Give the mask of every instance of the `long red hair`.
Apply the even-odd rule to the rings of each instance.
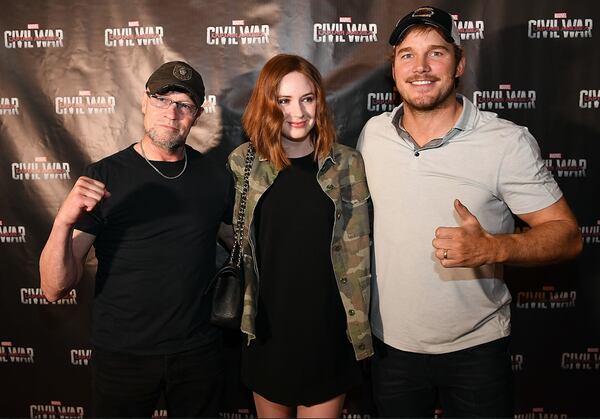
[[[311,132],[311,136],[315,151],[315,158],[324,158],[329,154],[335,140],[335,130],[332,116],[326,104],[326,96],[321,75],[314,65],[305,59],[297,55],[279,54],[270,59],[264,66],[259,75],[253,91],[242,118],[243,127],[259,156],[268,159],[279,171],[291,164],[283,149],[281,142],[281,135],[284,116],[277,102],[279,86],[283,77],[292,72],[298,72],[306,76],[311,82],[314,88],[316,107],[315,124]]]

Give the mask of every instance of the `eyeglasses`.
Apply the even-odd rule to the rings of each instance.
[[[156,94],[151,94],[147,92],[146,93],[150,99],[149,101],[151,105],[157,108],[164,109],[169,108],[173,104],[175,104],[176,111],[181,115],[190,116],[194,116],[198,110],[198,107],[189,103],[177,101],[172,100],[165,96],[161,96]]]

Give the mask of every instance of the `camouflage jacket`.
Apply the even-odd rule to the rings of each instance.
[[[335,206],[335,218],[331,243],[331,252],[332,262],[341,300],[345,309],[347,322],[347,335],[353,346],[357,361],[373,355],[370,325],[368,317],[370,298],[370,265],[368,200],[370,196],[367,185],[362,157],[359,152],[344,145],[335,144],[329,156],[325,159],[319,161],[317,179],[324,192],[330,197]],[[244,245],[243,260],[245,280],[244,307],[240,330],[247,335],[248,345],[255,336],[255,321],[258,303],[258,282],[260,277],[255,259],[255,242],[253,218],[257,203],[262,195],[276,179],[278,172],[266,159],[261,158],[257,155],[252,166],[244,225]],[[235,178],[236,193],[234,215],[234,224],[237,219],[239,204],[243,183],[244,166],[248,143],[244,143],[229,155],[228,165]]]

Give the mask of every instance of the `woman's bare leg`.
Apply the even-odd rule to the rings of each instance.
[[[263,397],[255,392],[253,392],[254,400],[256,408],[258,418],[288,418],[293,417],[294,410],[292,407],[272,402]]]
[[[297,406],[297,418],[338,418],[342,411],[345,399],[345,394],[342,394],[320,404],[309,406]]]

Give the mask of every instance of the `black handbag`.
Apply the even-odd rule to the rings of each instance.
[[[249,179],[255,153],[253,146],[249,144],[245,162],[243,189],[240,199],[237,221],[235,227],[234,244],[229,259],[218,271],[211,282],[206,292],[212,292],[212,304],[210,322],[215,325],[227,328],[239,329],[243,310],[244,284],[245,286],[242,263],[245,212],[249,187]]]

